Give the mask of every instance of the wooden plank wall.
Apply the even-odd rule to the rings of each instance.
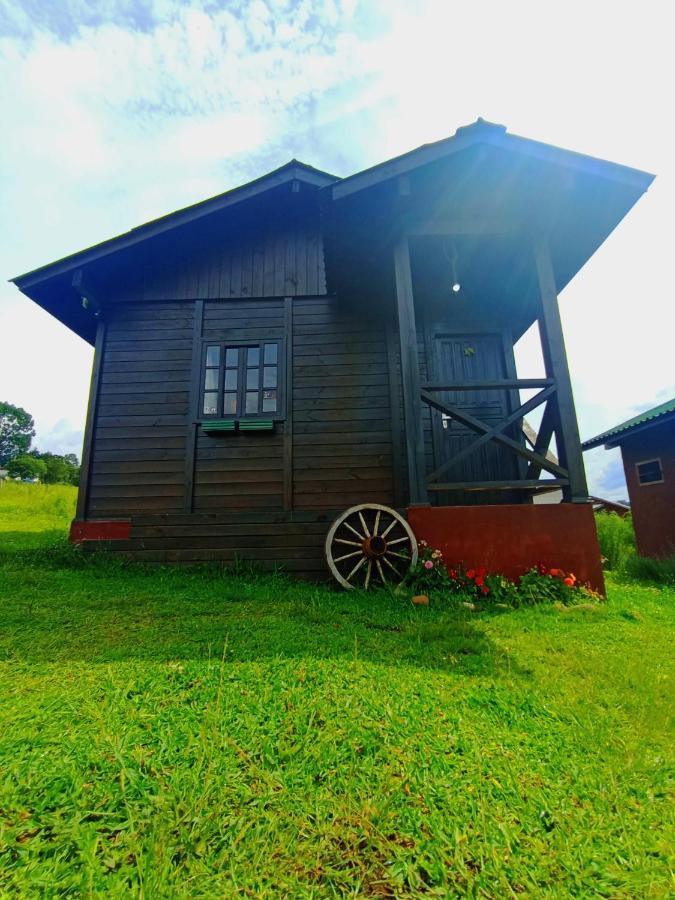
[[[312,297],[206,301],[203,305],[202,337],[213,342],[283,338],[291,341],[293,425],[291,451],[285,441],[285,422],[277,422],[273,432],[207,435],[195,422],[189,402],[195,308],[202,304],[163,302],[118,305],[109,313],[94,441],[88,518],[132,517],[132,539],[109,546],[147,562],[249,559],[266,567],[280,565],[300,575],[324,574],[323,540],[334,515],[353,504],[366,502],[399,503],[402,485],[395,477],[395,456],[392,452],[392,411],[401,418],[400,395],[390,384],[390,372],[399,378],[400,363],[386,321],[373,313],[363,316],[363,305],[325,296]],[[194,483],[190,514],[185,511],[186,458],[189,441],[194,441]],[[286,335],[289,301],[292,305],[293,336]]]
[[[326,289],[323,244],[316,212],[313,216],[292,216],[283,220],[272,217],[259,220],[254,228],[235,233],[216,224],[201,240],[179,243],[167,251],[147,255],[137,273],[130,273],[124,288],[115,295],[115,300],[133,302],[193,299],[213,300],[233,298],[314,295],[324,294]]]
[[[182,510],[186,429],[189,417],[189,386],[191,365],[194,304],[165,302],[148,305],[116,306],[107,313],[107,329],[101,369],[98,406],[91,456],[91,473],[86,515],[91,518],[127,517],[137,512],[176,512]]]
[[[249,561],[265,571],[280,568],[301,577],[328,577],[323,551],[326,533],[336,512],[303,514],[271,513],[264,510],[200,513],[162,516],[141,514],[133,517],[131,541],[109,543],[110,550],[121,551],[135,560],[151,563],[194,563],[218,561],[227,564],[239,560]]]
[[[351,305],[347,309],[337,298],[323,297],[293,299],[293,363],[292,394],[293,426],[291,464],[292,510],[337,509],[361,502],[393,502],[393,485],[388,358],[384,325],[376,321],[365,322]],[[195,468],[194,511],[259,508],[274,511],[284,509],[284,423],[277,423],[274,434],[198,435]],[[204,337],[216,341],[284,338],[284,304],[282,299],[261,300],[206,303],[204,313]]]
[[[293,311],[293,430],[293,505],[295,509],[343,509],[362,502],[393,503],[392,443],[388,359],[385,321],[370,309],[367,297],[360,305],[354,297],[346,304],[343,297],[296,298]]]

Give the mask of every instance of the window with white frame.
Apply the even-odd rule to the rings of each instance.
[[[636,463],[636,469],[638,481],[641,486],[656,483],[661,483],[664,481],[660,458],[656,458],[642,462]]]

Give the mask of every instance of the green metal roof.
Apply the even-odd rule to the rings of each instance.
[[[618,436],[623,437],[627,433],[647,424],[651,421],[658,418],[675,412],[675,398],[674,398],[660,405],[650,409],[603,433],[587,441],[583,442],[582,449],[586,450],[604,444],[609,444],[613,445],[617,442]]]

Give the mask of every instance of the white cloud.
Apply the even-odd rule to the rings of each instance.
[[[81,459],[84,432],[82,428],[75,425],[67,419],[59,419],[50,430],[41,434],[38,443],[39,449],[43,452],[47,451],[62,455],[69,453],[75,453]]]

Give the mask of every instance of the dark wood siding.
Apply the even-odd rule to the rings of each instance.
[[[92,451],[87,513],[90,518],[127,517],[137,512],[179,512],[183,506],[186,428],[189,418],[189,392],[194,304],[166,303],[150,305],[115,306],[108,313]]]
[[[372,501],[391,504],[393,500],[393,480],[389,377],[385,321],[380,316],[363,314],[367,306],[366,297],[360,307],[353,297],[347,301],[327,297],[295,300],[293,315],[293,462],[293,505],[295,509],[344,509],[353,504]]]
[[[132,539],[111,546],[146,562],[248,559],[267,566],[281,565],[298,574],[316,575],[324,572],[323,539],[334,516],[350,505],[366,502],[399,503],[403,485],[395,485],[392,445],[392,408],[400,418],[400,386],[390,384],[390,372],[399,379],[399,364],[392,324],[380,313],[363,314],[364,305],[352,299],[318,296],[286,300],[282,298],[229,299],[205,302],[195,323],[196,303],[163,301],[116,305],[109,313],[94,438],[88,512],[90,518],[131,517]],[[292,406],[293,422],[277,421],[273,432],[209,434],[200,427],[197,404],[191,409],[190,392],[194,346],[201,348],[203,340],[221,343],[279,338],[287,342],[292,363],[291,393],[285,403]],[[194,472],[192,485],[186,475],[186,458]],[[285,328],[292,321],[292,336]]]
[[[193,299],[213,300],[233,298],[279,297],[324,294],[326,290],[323,244],[318,221],[318,211],[306,216],[290,215],[283,219],[276,215],[270,215],[249,226],[233,231],[231,227],[214,222],[212,228],[198,242],[192,238],[146,255],[141,266],[131,267],[124,288],[115,292],[115,302],[159,301]]]
[[[252,562],[255,566],[269,571],[279,568],[303,577],[328,577],[323,551],[326,533],[336,512],[308,513],[271,513],[265,510],[196,513],[189,515],[163,515],[142,514],[133,517],[131,540],[109,545],[114,549],[146,563],[178,563],[221,562],[226,564],[241,560]]]

